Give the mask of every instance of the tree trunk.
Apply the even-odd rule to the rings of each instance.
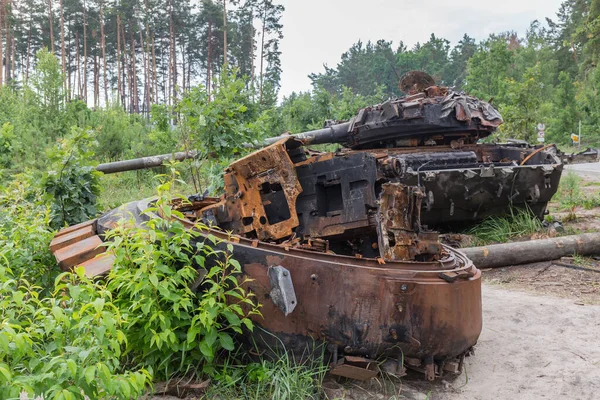
[[[12,79],[16,79],[16,44],[14,35],[15,34],[11,35],[12,48],[11,63],[11,77]]]
[[[182,69],[182,81],[181,92],[185,94],[186,82],[186,69],[185,48],[185,44],[183,40],[182,39],[181,47],[182,63],[181,61]]]
[[[141,28],[140,28],[139,32],[140,42],[140,47],[142,55],[142,69],[144,76],[144,84],[143,86],[144,90],[143,95],[143,109],[142,111],[144,114],[149,113],[149,100],[148,81],[147,64],[147,60],[145,48],[145,45]]]
[[[87,16],[86,3],[84,0],[83,7],[83,50],[84,52],[83,56],[84,60],[83,69],[83,94],[84,102],[88,105],[87,82],[88,84],[87,73]]]
[[[122,105],[122,99],[121,76],[121,45],[120,30],[121,32],[120,23],[120,17],[117,13],[117,28],[116,32],[117,40],[117,59],[116,63],[117,69],[117,79],[118,77],[117,86],[117,102]]]
[[[123,106],[126,111],[128,106],[128,100],[130,103],[131,97],[131,74],[127,72],[129,72],[129,66],[127,54],[127,43],[125,33],[125,28],[123,24],[121,26],[121,30],[123,49],[122,67],[123,87],[122,91],[123,99]]]
[[[170,1],[170,30],[171,52],[171,67],[172,89],[172,97],[173,105],[175,104],[177,97],[177,71],[176,48],[176,44],[175,33],[172,15],[172,3]]]
[[[579,235],[559,237],[555,238],[512,243],[500,244],[471,248],[460,249],[460,251],[466,254],[473,262],[477,268],[494,268],[560,259],[562,257],[577,254],[582,256],[600,254],[600,232]]]
[[[133,95],[132,104],[132,112],[137,113],[139,112],[138,99],[138,89],[137,74],[136,59],[135,44],[135,40],[133,36],[133,32],[131,29],[130,33],[131,45],[132,81],[132,97]]]
[[[152,100],[158,103],[159,99],[158,83],[157,74],[156,54],[155,49],[155,42],[154,33],[152,36],[152,59],[153,67],[152,65],[153,71],[153,82],[155,87],[154,90],[155,99]]]
[[[255,45],[254,47],[255,39],[255,35],[256,35],[254,26],[252,24],[251,28],[252,36],[250,53],[251,65],[251,79],[250,84],[253,90],[252,91],[253,100],[254,102],[255,90],[254,92],[255,84]]]
[[[72,59],[71,55],[72,41],[72,35],[68,38],[66,51],[67,57],[67,94],[69,101],[73,96],[74,89],[73,88],[75,83],[75,79],[73,79],[73,85],[71,81],[72,71]],[[73,31],[70,19],[68,25],[69,32]]]
[[[211,83],[212,61],[212,24],[209,20],[208,27],[208,44],[207,67],[207,90],[208,100],[210,103],[211,95]]]
[[[227,46],[228,48],[227,41],[227,15],[226,4],[227,0],[223,0],[224,11],[223,16],[224,29],[223,30],[223,36],[224,42],[223,40],[224,46],[224,60],[223,65],[227,65],[228,61],[227,60]]]
[[[54,40],[53,23],[52,2],[52,0],[48,0],[48,11],[49,19],[50,33],[51,51],[54,55],[55,50],[54,45]]]
[[[264,52],[265,32],[266,26],[265,28],[266,21],[265,23],[266,15],[263,16],[262,35],[261,39],[260,68],[260,78],[259,99],[259,103],[262,104],[263,98],[263,80],[264,82],[263,76]]]
[[[97,83],[98,69],[97,55],[95,54],[94,53],[93,60],[94,58],[93,83],[93,100],[94,108],[98,108],[98,87]]]
[[[3,84],[3,75],[2,66],[4,57],[3,50],[3,29],[5,17],[6,5],[5,0],[0,0],[0,88]]]
[[[76,32],[76,77],[75,79],[77,83],[76,85],[77,89],[77,95],[78,99],[81,99],[82,90],[81,85],[81,67],[79,47],[80,47],[79,36],[79,32]]]
[[[67,91],[66,90],[66,59],[65,42],[64,19],[63,4],[63,0],[60,0],[60,18],[61,40],[61,59],[62,63],[63,85],[63,90]]]
[[[30,16],[29,25],[28,39],[27,48],[26,63],[25,78],[25,82],[28,82],[29,74],[30,63],[31,53],[31,18]],[[2,59],[1,52],[1,31],[0,34],[0,64]],[[1,85],[1,78],[0,80],[0,87]]]
[[[146,33],[145,46],[146,46],[145,50],[147,61],[145,64],[146,68],[145,74],[148,87],[148,103],[151,104],[153,103],[154,93],[153,81],[151,71],[151,58],[150,39],[150,35],[148,22],[146,20],[145,29]]]
[[[10,0],[6,0],[4,6],[4,25],[6,41],[5,60],[5,72],[4,70],[6,84],[10,84],[10,64],[12,47],[11,44],[11,36],[10,34],[8,9]]]
[[[108,91],[107,72],[106,51],[104,21],[103,6],[103,2],[100,5],[100,23],[101,39],[101,43],[103,63],[103,76],[104,90],[105,106],[108,105]]]

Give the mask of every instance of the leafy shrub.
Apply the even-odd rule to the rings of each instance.
[[[207,228],[198,224],[197,230],[188,230],[175,217],[183,218],[182,214],[172,207],[171,192],[173,181],[168,180],[159,186],[159,197],[154,206],[146,211],[149,219],[142,228],[126,221],[108,234],[111,241],[107,249],[116,255],[115,268],[110,272],[108,287],[115,295],[115,305],[126,314],[127,323],[124,329],[127,337],[127,350],[132,362],[142,364],[161,378],[169,378],[173,375],[201,372],[212,373],[212,363],[221,349],[234,350],[234,344],[230,331],[242,333],[242,327],[253,328],[249,315],[258,312],[253,297],[242,288],[236,277],[241,271],[239,263],[231,257],[231,246],[228,251],[214,250],[209,244],[218,245],[217,239],[207,235],[208,243],[200,239],[200,232]],[[201,283],[203,290],[197,294],[191,288],[194,282]],[[207,259],[211,259],[210,270],[206,271]],[[204,276],[199,278],[199,271],[204,271]],[[203,366],[201,371],[194,370],[199,366]]]
[[[45,288],[51,287],[54,277],[58,274],[58,269],[48,247],[54,232],[49,227],[50,211],[48,206],[38,200],[42,194],[41,190],[34,188],[29,182],[32,178],[21,174],[0,191],[0,252],[10,265],[15,276],[30,282],[34,282]]]
[[[76,274],[60,274],[49,249],[49,244],[54,232],[49,228],[50,208],[40,201],[42,191],[32,186],[28,176],[19,176],[0,191],[0,399],[18,398],[23,391],[30,396],[42,396],[47,399],[116,398],[128,399],[141,394],[149,380],[150,375],[143,370],[124,373],[120,361],[126,338],[122,330],[125,321],[119,310],[112,304],[110,292],[101,284],[89,281],[80,269]]]
[[[59,140],[58,148],[48,154],[53,163],[52,168],[45,176],[43,185],[51,200],[51,226],[56,229],[68,225],[80,223],[96,215],[97,211],[96,206],[97,197],[100,191],[98,178],[99,174],[89,162],[93,154],[91,149],[94,144],[91,131],[73,127],[70,135],[63,139]]]
[[[151,376],[144,370],[119,373],[121,349],[127,339],[121,329],[125,322],[119,311],[110,301],[111,296],[104,286],[92,282],[85,277],[83,269],[77,270],[76,274],[65,273],[57,277],[54,294],[50,297],[40,297],[41,288],[21,279],[15,278],[10,267],[3,265],[0,269],[0,312],[2,320],[0,324],[0,399],[17,398],[24,392],[31,396],[43,396],[47,399],[115,398],[128,399],[141,395]],[[8,260],[4,254],[3,261]]]
[[[14,139],[15,141],[14,127],[11,123],[7,122],[0,126],[0,168],[6,168],[10,166],[12,154],[13,145]]]

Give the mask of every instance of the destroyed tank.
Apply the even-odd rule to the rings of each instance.
[[[178,201],[177,206],[186,218],[180,220],[189,229],[196,229],[199,221],[209,227],[196,240],[203,241],[209,234],[221,239],[219,248],[233,247],[233,256],[241,263],[246,288],[254,293],[262,304],[261,316],[252,316],[257,329],[241,338],[267,351],[281,345],[298,355],[306,354],[307,346],[324,343],[332,359],[332,374],[365,380],[377,373],[376,363],[386,357],[398,374],[406,366],[424,373],[428,379],[461,372],[464,358],[477,342],[482,328],[481,273],[462,252],[441,244],[437,233],[424,228],[423,222],[471,221],[507,209],[509,204],[527,204],[541,216],[557,185],[562,167],[552,148],[477,144],[478,140],[491,134],[503,120],[492,105],[442,87],[428,86],[414,94],[361,110],[351,121],[333,124],[319,131],[270,139],[266,146],[230,164],[224,174],[224,193],[219,199],[195,195]],[[92,221],[62,230],[50,245],[59,265],[67,270],[81,264],[90,276],[106,274],[115,259],[100,246],[122,217],[133,217],[137,225],[144,226],[153,198],[127,204]],[[99,170],[107,173],[161,164],[165,157],[100,165]],[[309,145],[335,142],[346,146],[335,153],[310,150]],[[186,159],[188,152],[173,156]]]

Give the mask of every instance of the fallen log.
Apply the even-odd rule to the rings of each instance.
[[[577,254],[583,256],[600,254],[600,232],[596,232],[577,235],[521,242],[517,242],[461,249],[474,263],[477,268],[494,268],[538,262],[556,260],[562,257]]]

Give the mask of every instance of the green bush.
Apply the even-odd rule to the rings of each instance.
[[[121,372],[120,356],[127,339],[121,329],[125,322],[119,311],[111,302],[111,295],[102,285],[93,283],[85,277],[83,269],[79,269],[75,274],[66,273],[57,277],[54,294],[50,297],[40,297],[41,288],[14,277],[10,268],[3,266],[0,270],[0,309],[2,320],[0,327],[0,398],[18,398],[23,391],[31,396],[43,396],[47,399],[83,399],[114,398],[127,399],[140,396],[150,380],[150,375],[144,370]]]
[[[95,144],[92,138],[92,131],[73,127],[70,135],[63,139],[59,140],[58,148],[49,153],[49,158],[53,161],[52,169],[46,173],[42,184],[51,201],[51,226],[56,229],[69,225],[80,223],[96,216],[97,211],[96,207],[97,197],[100,190],[98,178],[99,174],[89,162],[93,154],[91,149]]]
[[[234,350],[232,332],[242,333],[242,327],[253,328],[249,315],[258,313],[258,307],[252,296],[241,287],[244,282],[238,282],[237,277],[241,272],[240,264],[231,257],[231,247],[226,251],[214,250],[212,246],[218,245],[218,240],[211,235],[207,236],[208,243],[200,239],[200,232],[207,228],[198,224],[195,231],[187,229],[175,217],[183,218],[182,214],[172,207],[171,189],[174,181],[168,179],[158,187],[159,196],[155,206],[146,211],[150,220],[140,227],[126,221],[108,234],[110,241],[108,249],[116,255],[115,266],[108,277],[108,287],[115,295],[115,305],[126,314],[127,323],[124,329],[127,339],[127,351],[132,363],[144,365],[162,379],[167,379],[176,374],[197,374],[214,372],[212,363],[221,349]],[[203,289],[198,294],[190,288],[197,279]],[[205,270],[207,259],[211,260],[210,270]]]
[[[50,288],[58,270],[49,249],[49,244],[54,232],[49,228],[50,210],[48,206],[39,200],[42,196],[42,191],[32,186],[29,182],[32,178],[21,174],[0,191],[0,253],[10,265],[15,276],[21,279],[38,284],[45,288]]]
[[[50,207],[39,200],[42,192],[29,183],[32,179],[26,176],[19,176],[0,191],[0,399],[18,398],[23,391],[30,396],[42,396],[47,399],[119,398],[126,399],[141,395],[151,376],[143,370],[124,371],[120,360],[126,338],[122,329],[126,320],[112,302],[111,294],[102,284],[89,281],[80,269],[76,274],[60,274],[48,245],[54,233],[49,227]]]

